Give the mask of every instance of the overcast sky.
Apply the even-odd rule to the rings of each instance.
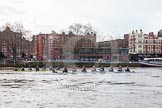
[[[44,33],[49,33],[53,30],[60,32],[67,29],[70,24],[77,23],[81,23],[85,24],[89,23],[98,31],[100,35],[103,35],[106,39],[111,34],[114,38],[121,37],[124,33],[128,33],[133,30],[137,30],[142,29],[146,33],[153,31],[156,34],[162,27],[162,0],[1,0],[0,7],[0,26],[4,25],[7,21],[12,23],[17,21],[23,23],[24,27],[31,30],[33,34],[37,34],[41,32]]]

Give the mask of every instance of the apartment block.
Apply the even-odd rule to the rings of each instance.
[[[143,33],[142,29],[140,29],[139,33],[136,29],[136,31],[132,31],[132,33],[126,34],[125,33],[124,38],[127,42],[128,40],[129,54],[135,56],[136,60],[138,59],[142,59],[146,57],[156,57],[161,56],[162,52],[162,40],[161,31],[159,31],[158,35],[156,35],[152,32],[151,32],[148,34]]]
[[[6,27],[6,29],[2,31],[0,31],[0,52],[4,54],[5,58],[5,61],[8,62],[15,60],[18,61],[28,59],[30,58],[31,45],[30,41],[29,41],[24,38],[22,33],[15,32],[13,31],[8,27]]]
[[[116,62],[121,62],[119,61],[124,62],[125,62],[129,61],[129,57],[128,53],[129,49],[128,48],[128,44],[127,40],[121,39],[115,39],[117,40],[112,40],[100,42],[98,42],[98,46],[97,50],[98,49],[97,53],[99,57],[107,61]]]

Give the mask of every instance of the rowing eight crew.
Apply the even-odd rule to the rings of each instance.
[[[61,68],[59,65],[56,69],[53,67],[50,67],[50,71],[51,69],[53,73],[57,73],[57,71],[55,71],[57,70],[60,70]],[[68,70],[66,66],[65,65],[62,71],[64,73],[68,73]],[[100,72],[104,72],[105,71],[104,66],[102,66],[98,69]],[[87,70],[85,66],[83,66],[81,70],[81,72],[87,72]],[[117,71],[119,72],[122,72],[123,71],[121,65],[120,64]],[[91,70],[93,72],[97,72],[96,68],[94,65]],[[73,65],[72,70],[72,72],[77,72],[76,66],[75,68]],[[114,72],[114,70],[112,66],[109,68],[109,72]],[[130,72],[130,70],[128,66],[127,66],[125,70],[126,72]],[[35,70],[38,71],[40,70],[38,66],[36,66]],[[24,71],[25,71],[24,67],[23,67],[19,70]],[[29,70],[32,70],[31,66],[30,68],[29,66]],[[46,70],[45,66],[43,69],[44,70]],[[15,70],[16,71],[18,71],[17,67]]]

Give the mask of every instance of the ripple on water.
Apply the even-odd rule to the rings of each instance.
[[[134,85],[136,83],[134,82],[114,82],[108,81],[107,84],[116,85]]]
[[[156,77],[154,78],[162,77],[157,75],[155,76],[149,76],[152,77]]]
[[[13,88],[20,88],[24,86],[29,83],[33,82],[34,80],[18,79],[4,79],[0,80],[0,85],[1,87],[5,87],[6,89],[6,87]],[[30,88],[30,87],[29,86],[29,88]]]

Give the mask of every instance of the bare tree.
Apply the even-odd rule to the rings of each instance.
[[[5,58],[5,56],[3,52],[0,52],[0,60],[3,60],[1,59]]]
[[[96,34],[96,32],[91,25],[92,24],[88,24],[90,23],[83,25],[85,24],[76,23],[72,25],[70,25],[69,30],[70,31],[76,35],[81,35],[92,34]]]
[[[25,29],[22,23],[20,22],[15,22],[12,24],[9,22],[7,22],[4,26],[1,27],[3,31],[4,30],[8,27],[14,32],[20,33],[23,35],[21,36],[27,39],[27,40],[31,40],[32,39],[32,35],[31,32],[32,34],[31,30],[29,30]]]
[[[84,34],[89,34],[87,33],[92,34],[96,34],[97,32],[93,29],[92,25],[88,23],[89,24],[83,25],[84,30]]]
[[[17,54],[20,54],[20,49],[21,49],[25,50],[23,49],[24,45],[24,39],[25,41],[27,37],[28,39],[27,34],[28,33],[30,32],[26,30],[25,30],[22,24],[21,23],[17,23],[17,22],[13,24],[7,23],[6,24],[6,25],[2,27],[3,31],[0,33],[2,33],[1,36],[1,40],[4,45],[7,46],[7,50],[12,56],[14,61],[16,62],[17,60]]]
[[[81,29],[83,29],[83,25],[78,23],[74,24],[69,27],[69,30],[75,34],[75,35],[79,35],[82,34],[83,30]]]

